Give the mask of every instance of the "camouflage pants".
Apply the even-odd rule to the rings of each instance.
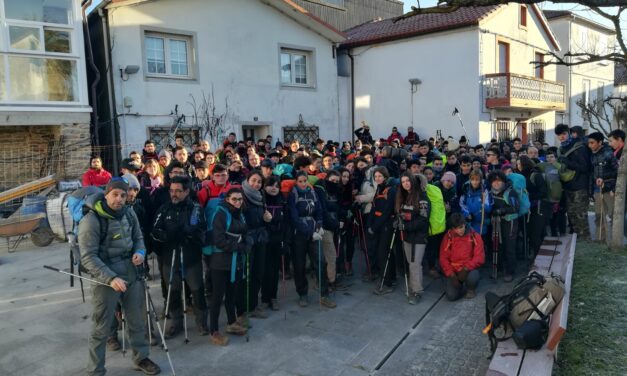
[[[588,221],[588,210],[589,200],[587,190],[580,190],[576,191],[565,191],[567,203],[567,215],[575,231],[578,235],[579,239],[586,240],[590,239],[590,233]]]

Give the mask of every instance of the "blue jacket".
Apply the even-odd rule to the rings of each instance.
[[[493,203],[493,198],[490,192],[481,185],[479,189],[473,189],[469,181],[467,181],[462,188],[462,194],[460,198],[460,203],[461,211],[465,219],[466,218],[471,217],[470,226],[478,233],[482,235],[487,232],[487,227],[490,222],[490,214]],[[482,192],[484,196],[483,203],[483,226],[481,229],[482,207]]]
[[[313,188],[307,187],[305,191],[299,191],[297,187],[294,187],[288,198],[288,203],[290,218],[298,236],[304,236],[308,238],[312,236],[316,228],[322,226],[323,217],[322,212],[322,206]]]

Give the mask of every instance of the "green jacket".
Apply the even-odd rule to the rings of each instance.
[[[431,210],[429,218],[429,235],[436,235],[442,233],[446,230],[446,211],[445,207],[442,193],[440,189],[434,185],[428,183],[426,191],[431,204]]]

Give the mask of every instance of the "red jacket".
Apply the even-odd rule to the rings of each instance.
[[[396,132],[397,133],[393,133],[387,138],[387,142],[389,146],[391,144],[393,140],[398,139],[401,145],[405,144],[404,143],[404,139],[400,133]]]
[[[201,206],[204,208],[207,202],[211,199],[218,197],[220,194],[228,192],[228,190],[234,187],[228,182],[223,186],[216,186],[213,181],[205,181],[202,183],[202,187],[197,193],[198,200]]]
[[[447,231],[442,241],[440,248],[440,263],[442,270],[447,277],[449,277],[465,268],[469,271],[476,269],[483,264],[485,258],[483,241],[480,235],[472,229],[468,228],[463,236],[458,236],[453,229]]]
[[[82,184],[85,188],[85,186],[105,186],[109,181],[112,177],[111,173],[103,169],[99,170],[94,169],[90,168],[82,175]]]

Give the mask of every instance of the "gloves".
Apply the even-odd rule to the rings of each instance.
[[[373,230],[371,230],[373,229],[369,227],[367,231],[369,233],[367,234],[373,235],[375,234]]]
[[[322,235],[318,232],[317,231],[313,233],[312,238],[313,241],[321,241],[322,239]]]
[[[466,279],[468,275],[468,270],[464,267],[461,271],[457,272],[457,279],[462,282],[464,282]]]

